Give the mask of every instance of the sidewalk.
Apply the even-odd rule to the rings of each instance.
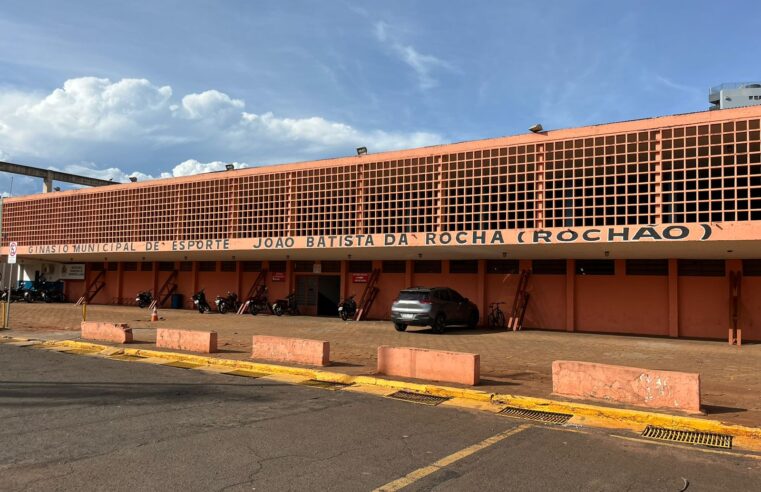
[[[150,324],[150,311],[133,307],[87,306],[87,318],[91,321],[125,322],[132,326],[136,341],[130,347],[152,348],[156,326],[218,331],[222,358],[248,359],[252,335],[258,334],[327,340],[331,343],[331,359],[336,362],[331,370],[357,375],[374,373],[377,346],[381,345],[406,346],[476,353],[481,355],[482,390],[486,391],[547,398],[552,393],[551,364],[553,360],[568,359],[658,369],[700,373],[704,405],[712,418],[730,423],[751,426],[761,426],[761,344],[750,344],[738,349],[720,341],[700,341],[536,331],[508,332],[457,329],[436,336],[427,329],[412,329],[402,333],[396,332],[390,322],[345,322],[330,318],[200,314],[194,311],[160,310],[163,320]],[[34,304],[14,303],[11,312],[12,331],[2,333],[8,335],[76,339],[82,310],[70,304]]]

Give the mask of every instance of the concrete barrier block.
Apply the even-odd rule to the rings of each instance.
[[[252,345],[252,358],[288,362],[292,362],[301,364],[319,366],[326,366],[330,364],[329,356],[330,350],[329,342],[325,341],[305,339],[257,335],[253,336]]]
[[[119,343],[128,343],[133,341],[132,331],[126,323],[89,322],[84,320],[81,324],[81,338],[91,340],[109,341]]]
[[[156,347],[165,348],[205,353],[212,353],[217,352],[218,345],[217,341],[218,337],[217,333],[213,331],[197,331],[162,328],[156,329]]]
[[[471,385],[478,384],[480,377],[480,356],[476,354],[444,351],[416,348],[381,346],[378,349],[378,373],[387,375],[456,383]]]
[[[690,413],[700,413],[700,374],[669,371],[652,370],[621,366],[573,361],[554,361],[552,365],[553,393],[573,398],[594,399],[640,406],[684,411]]]

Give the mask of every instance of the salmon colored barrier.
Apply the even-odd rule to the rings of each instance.
[[[326,366],[330,364],[329,356],[330,348],[329,342],[325,341],[271,336],[253,336],[252,345],[252,358],[257,359],[263,359],[276,361],[293,362],[301,364],[319,366]]]
[[[558,395],[576,398],[594,399],[654,408],[678,410],[690,413],[700,413],[700,374],[669,371],[663,371],[575,361],[554,361],[552,365],[553,393]]]
[[[162,348],[166,348],[205,353],[212,353],[217,352],[217,333],[213,331],[195,331],[175,329],[158,328],[156,332],[156,346]]]
[[[480,358],[479,354],[442,351],[418,348],[379,346],[378,351],[378,373],[387,375],[456,383],[471,385],[478,384],[480,377]]]
[[[132,329],[125,323],[90,322],[84,321],[81,324],[81,338],[85,339],[94,340],[107,341],[119,343],[128,343],[133,341]]]

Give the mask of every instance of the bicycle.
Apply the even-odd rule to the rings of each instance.
[[[504,329],[505,325],[505,316],[503,312],[499,307],[500,304],[504,304],[504,302],[494,302],[489,304],[490,311],[488,315],[488,326],[491,328],[495,328]]]

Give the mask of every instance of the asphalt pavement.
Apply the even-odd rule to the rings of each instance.
[[[630,434],[614,436],[602,431],[543,425],[496,415],[439,406],[432,407],[343,390],[338,391],[295,385],[271,377],[253,378],[56,352],[0,344],[0,490],[321,490],[352,491],[375,490],[508,490],[757,491],[761,482],[761,460],[738,454],[645,442]]]

